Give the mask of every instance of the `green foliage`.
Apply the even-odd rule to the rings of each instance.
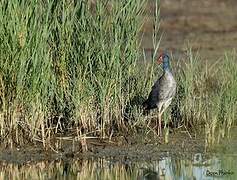
[[[111,125],[114,120],[118,126],[122,123],[123,108],[129,100],[129,94],[132,88],[127,84],[133,76],[138,56],[138,35],[142,21],[139,15],[143,12],[144,0],[134,1],[130,0],[114,1],[70,1],[65,0],[61,1],[54,0],[50,1],[17,1],[0,1],[0,93],[0,121],[1,137],[12,136],[19,143],[18,137],[27,135],[31,139],[40,139],[44,142],[46,138],[50,136],[51,131],[56,132],[62,127],[69,127],[72,122],[84,132],[99,131],[99,134],[105,135],[105,127]]]
[[[178,82],[178,92],[176,98],[176,103],[178,103],[183,119],[184,123],[187,127],[191,125],[195,128],[199,128],[201,124],[205,127],[206,139],[209,143],[213,143],[220,138],[224,136],[227,131],[229,135],[229,131],[237,117],[237,78],[236,52],[226,53],[226,55],[214,63],[206,62],[206,64],[196,55],[195,55],[189,50],[187,54],[188,58],[183,61],[180,61],[177,67],[177,71],[176,75]]]
[[[120,130],[127,129],[126,119],[133,127],[138,126],[145,127],[147,122],[141,114],[139,106],[148,94],[152,85],[160,72],[154,64],[155,57],[159,46],[159,7],[155,9],[153,44],[155,51],[152,62],[137,62],[140,57],[139,50],[139,40],[138,36],[143,22],[142,16],[145,5],[145,0],[78,1],[66,0],[22,1],[14,0],[10,1],[0,1],[0,139],[8,144],[23,144],[28,141],[40,141],[45,145],[52,135],[56,133],[73,129],[77,130],[75,134],[89,134],[109,137],[113,133],[113,129]],[[232,125],[236,118],[237,86],[236,55],[227,54],[224,59],[210,66],[203,66],[197,57],[189,51],[187,58],[179,64],[173,66],[176,71],[176,76],[178,83],[178,92],[174,103],[179,108],[184,124],[205,125],[207,137],[212,136],[217,129],[223,135]]]

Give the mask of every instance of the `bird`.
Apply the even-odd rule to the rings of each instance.
[[[176,81],[172,73],[170,63],[170,58],[168,54],[166,53],[160,53],[162,54],[158,57],[157,62],[159,64],[163,64],[163,74],[156,81],[152,87],[151,91],[147,99],[143,104],[143,107],[146,112],[148,112],[153,109],[157,108],[158,110],[158,117],[156,121],[156,125],[157,135],[161,137],[161,119],[162,115],[167,108],[171,103],[176,93]]]

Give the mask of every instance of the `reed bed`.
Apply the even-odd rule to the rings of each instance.
[[[194,54],[190,49],[187,52],[187,59],[180,60],[176,68],[176,75],[178,83],[178,94],[176,95],[175,104],[181,115],[183,124],[191,129],[196,131],[196,134],[200,133],[200,127],[204,127],[206,143],[211,145],[215,142],[219,142],[221,138],[230,135],[230,130],[233,125],[236,125],[237,101],[237,96],[236,92],[237,88],[236,54],[235,50],[228,52],[222,57],[215,61],[203,61],[198,54]]]
[[[143,21],[140,16],[143,12],[144,1],[123,0],[119,1],[41,1],[9,1],[0,1],[0,12],[1,16],[0,23],[0,59],[0,128],[1,140],[11,144],[20,144],[28,141],[35,140],[45,143],[53,134],[63,132],[68,129],[77,127],[78,133],[91,133],[104,137],[108,135],[110,127],[115,126],[119,128],[123,126],[123,117],[124,109],[130,98],[131,93],[134,89],[131,82],[136,68],[136,62],[139,55],[138,46],[139,42],[137,37]]]

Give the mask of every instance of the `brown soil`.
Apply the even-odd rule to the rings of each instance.
[[[235,49],[237,46],[237,6],[237,1],[233,0],[202,0],[198,1],[192,0],[179,0],[175,1],[171,0],[161,0],[161,26],[160,30],[163,34],[160,46],[160,50],[167,50],[173,53],[174,56],[178,58],[184,54],[187,47],[192,47],[193,51],[198,51],[203,59],[211,60],[215,60],[223,56],[225,52]],[[155,5],[155,0],[150,0],[146,12],[146,22],[143,29],[144,35],[142,47],[148,50],[153,49],[151,37],[153,25],[152,20],[152,16]]]
[[[202,137],[197,138],[191,137],[188,132],[177,132],[170,135],[169,143],[166,144],[162,143],[164,140],[157,137],[152,133],[151,135],[146,137],[146,139],[144,135],[133,136],[129,135],[125,137],[123,136],[119,136],[109,141],[108,139],[86,139],[85,141],[75,142],[73,144],[71,140],[62,140],[60,148],[53,148],[53,142],[47,150],[43,149],[42,144],[40,144],[33,146],[27,146],[15,148],[8,150],[2,148],[0,152],[0,162],[4,162],[18,164],[22,164],[34,162],[45,161],[50,161],[58,159],[85,158],[111,158],[119,161],[128,159],[134,161],[143,161],[158,160],[165,156],[171,156],[181,157],[185,156],[185,158],[190,157],[195,153],[201,153],[205,152],[204,141]]]

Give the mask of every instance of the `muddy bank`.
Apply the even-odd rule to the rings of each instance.
[[[55,142],[51,142],[47,149],[42,148],[42,143],[32,145],[27,145],[20,147],[8,149],[2,147],[0,151],[0,164],[12,163],[20,165],[45,161],[46,162],[59,161],[57,160],[70,161],[74,159],[109,159],[117,162],[126,163],[127,161],[136,162],[158,161],[163,158],[166,157],[191,160],[195,154],[202,154],[203,158],[207,158],[214,153],[236,154],[237,144],[237,135],[236,133],[237,127],[232,127],[229,137],[222,138],[219,143],[206,147],[204,133],[191,134],[187,131],[177,130],[170,134],[169,141],[166,145],[163,139],[157,137],[153,134],[146,135],[142,134],[134,136],[128,134],[126,136],[118,136],[111,139],[112,140],[107,139],[89,138],[80,142],[71,140],[61,137],[60,147],[53,146]]]
[[[61,144],[60,148],[54,148],[53,143],[45,150],[41,144],[30,146],[24,146],[16,148],[10,149],[1,148],[0,157],[0,162],[8,163],[21,164],[43,161],[51,161],[59,159],[68,160],[66,159],[83,158],[111,158],[117,161],[125,161],[128,159],[132,161],[149,161],[158,160],[165,156],[188,157],[195,153],[201,153],[205,152],[205,147],[204,138],[202,137],[195,138],[194,136],[192,137],[186,132],[179,132],[170,135],[169,144],[163,144],[164,140],[157,137],[153,135],[145,137],[144,135],[132,136],[121,136],[114,138],[110,140],[106,139],[87,139],[82,142],[74,142],[66,140],[61,140]]]
[[[237,142],[236,133],[232,134],[232,139],[222,139],[222,143],[210,149],[205,149],[203,139],[198,133],[199,138],[189,138],[185,132],[181,132],[171,135],[169,144],[163,144],[155,138],[148,137],[145,140],[144,136],[133,138],[129,135],[125,141],[123,137],[119,137],[116,142],[120,142],[121,144],[110,142],[103,140],[94,140],[87,143],[88,151],[83,153],[78,148],[75,142],[73,151],[72,146],[65,142],[61,150],[57,153],[51,150],[46,151],[41,151],[39,147],[36,147],[23,152],[22,147],[17,150],[9,151],[5,151],[0,154],[0,163],[1,177],[5,179],[87,179],[162,179],[213,179],[217,178],[224,179],[236,179],[237,166],[236,155]]]

